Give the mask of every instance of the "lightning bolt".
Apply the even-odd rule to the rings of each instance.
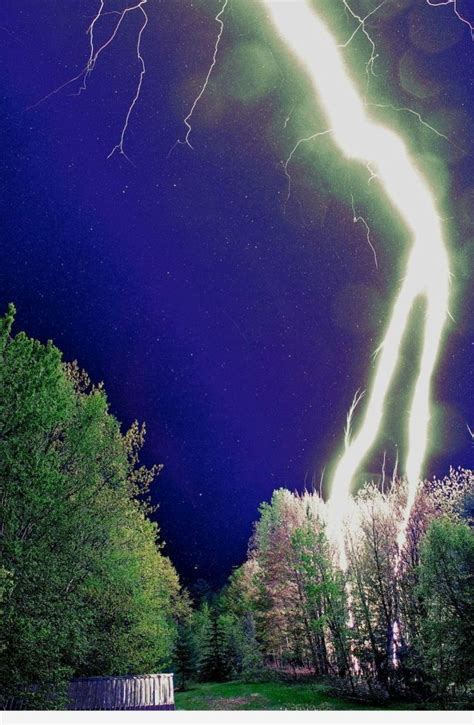
[[[413,162],[403,141],[391,130],[372,121],[359,94],[346,69],[336,40],[307,0],[294,0],[290,3],[276,0],[262,0],[273,26],[307,74],[328,120],[335,143],[345,157],[365,163],[401,217],[412,240],[404,278],[393,305],[392,312],[380,348],[373,379],[362,421],[356,434],[348,441],[337,463],[333,477],[329,502],[330,529],[339,548],[341,566],[347,566],[344,543],[344,522],[351,512],[351,485],[357,470],[373,446],[382,424],[387,394],[398,365],[402,341],[415,301],[420,297],[426,301],[426,308],[419,366],[408,419],[408,448],[406,466],[408,485],[407,502],[400,527],[399,544],[403,542],[407,522],[416,494],[423,464],[427,451],[431,380],[436,363],[447,313],[449,290],[449,261],[442,234],[440,218],[430,188]]]
[[[196,108],[206,90],[213,71],[217,61],[217,57],[220,43],[224,30],[224,24],[222,17],[228,4],[228,0],[224,0],[221,9],[214,18],[219,27],[214,47],[211,63],[202,85],[197,96],[195,98],[186,117],[182,120],[187,130],[183,139],[178,139],[169,151],[168,158],[177,145],[187,145],[189,148],[194,149],[189,140],[192,131],[192,127],[190,122]]]

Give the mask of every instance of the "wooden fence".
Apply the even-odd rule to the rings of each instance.
[[[72,681],[69,688],[70,705],[68,709],[75,710],[149,710],[174,709],[174,690],[172,674],[155,674],[151,675],[113,677],[103,677],[83,678]]]

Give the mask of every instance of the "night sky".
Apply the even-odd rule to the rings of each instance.
[[[301,146],[290,167],[292,184],[290,201],[283,163],[298,140],[324,128],[324,121],[303,75],[265,23],[256,2],[233,0],[224,16],[225,27],[212,79],[192,118],[191,149],[183,144],[168,152],[185,131],[183,122],[209,68],[218,28],[214,19],[220,4],[212,1],[150,0],[142,48],[147,73],[124,141],[127,156],[107,157],[118,138],[141,70],[135,52],[141,15],[130,12],[114,42],[99,59],[85,91],[77,95],[80,79],[31,109],[38,100],[80,72],[90,52],[86,30],[100,3],[95,0],[4,0],[0,5],[1,98],[0,303],[15,302],[18,311],[16,327],[41,340],[53,339],[68,360],[77,359],[95,381],[104,381],[114,415],[127,427],[135,418],[146,421],[148,434],[143,460],[165,464],[152,490],[167,551],[186,583],[201,577],[217,585],[243,560],[258,505],[280,485],[298,490],[318,484],[324,467],[326,484],[342,440],[346,414],[356,390],[369,385],[372,353],[379,343],[402,272],[409,240],[376,184],[368,185],[366,169],[344,163],[328,139]],[[370,79],[367,101],[411,109],[451,140],[440,138],[409,112],[373,108],[376,117],[399,132],[431,180],[445,221],[454,274],[450,321],[435,378],[431,452],[425,474],[444,475],[451,465],[473,466],[473,448],[466,424],[474,425],[473,339],[474,299],[469,276],[474,260],[474,46],[468,28],[455,18],[452,6],[432,8],[423,0],[390,0],[367,24],[377,44],[376,76]],[[403,454],[404,419],[419,337],[422,307],[414,313],[412,332],[404,343],[403,365],[391,392],[384,430],[361,478],[379,474],[384,450],[391,466],[397,441]],[[366,91],[365,64],[371,49],[360,32],[345,54],[361,93]],[[356,26],[334,0],[315,1],[343,43]],[[354,225],[350,194],[369,225],[380,265],[376,269],[363,224]],[[117,17],[109,13],[98,29],[98,39],[105,39]],[[354,0],[353,6],[364,14],[378,3]],[[108,0],[107,10],[123,10],[125,1]],[[457,4],[467,15],[469,2]]]

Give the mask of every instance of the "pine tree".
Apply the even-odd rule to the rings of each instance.
[[[207,681],[222,682],[229,678],[230,671],[229,663],[225,657],[225,642],[222,624],[219,620],[219,614],[216,608],[211,608],[209,618],[209,623],[203,639],[200,663],[200,680]]]
[[[188,682],[195,673],[195,658],[194,643],[189,622],[178,622],[175,654],[176,670],[179,680],[178,684],[182,690],[185,690]]]

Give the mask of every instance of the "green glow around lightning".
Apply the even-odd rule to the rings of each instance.
[[[349,521],[351,513],[351,486],[354,476],[375,442],[380,431],[389,388],[398,367],[402,342],[415,301],[421,297],[425,302],[424,326],[419,364],[408,419],[408,450],[405,465],[408,487],[407,503],[400,528],[399,543],[403,543],[407,521],[414,502],[423,465],[427,452],[431,381],[438,355],[448,308],[449,282],[449,260],[442,233],[440,219],[431,190],[410,156],[404,143],[394,132],[372,120],[364,103],[344,64],[337,41],[307,0],[261,0],[275,29],[308,76],[331,130],[331,137],[345,158],[363,162],[381,186],[392,206],[399,214],[412,242],[403,280],[392,307],[390,318],[378,352],[374,375],[366,397],[367,403],[361,423],[354,437],[346,436],[344,449],[338,460],[332,482],[329,503],[329,525],[340,552],[341,565],[345,566],[344,527]]]

